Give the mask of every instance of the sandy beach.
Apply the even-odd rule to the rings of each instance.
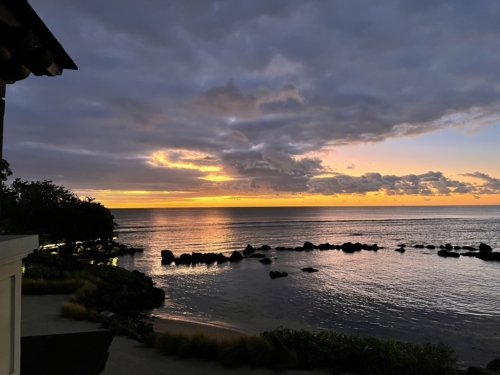
[[[180,360],[172,356],[163,356],[153,349],[141,348],[137,341],[120,336],[113,339],[109,352],[109,357],[102,375],[135,375],[139,374],[158,375],[183,375],[187,374],[194,375],[238,374],[249,375],[271,375],[276,373],[266,369],[253,369],[246,367],[231,369],[223,368],[219,363],[202,361],[196,359]],[[45,296],[22,296],[22,336],[45,335],[52,334],[95,331],[99,329],[97,324],[88,322],[68,320],[59,316],[59,310],[62,304],[68,300],[70,296],[52,295]],[[210,337],[222,339],[240,337],[245,334],[234,330],[202,324],[171,319],[162,319],[156,318],[155,329],[160,332],[171,332],[189,334],[202,333]],[[329,373],[325,371],[310,371],[288,370],[283,374],[299,375],[316,374],[320,375]]]

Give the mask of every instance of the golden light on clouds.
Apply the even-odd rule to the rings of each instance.
[[[198,170],[202,172],[216,172],[220,171],[220,167],[214,164],[214,159],[208,154],[201,152],[179,149],[171,149],[167,151],[157,151],[152,154],[148,162],[151,165],[158,167],[163,167]]]

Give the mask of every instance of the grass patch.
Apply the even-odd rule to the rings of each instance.
[[[71,319],[76,320],[88,320],[90,316],[90,314],[87,310],[83,305],[73,302],[68,302],[63,304],[60,310],[60,316]]]
[[[84,281],[79,279],[53,280],[40,279],[36,279],[22,278],[22,295],[35,295],[58,294],[71,294],[80,288],[84,285]]]
[[[366,374],[381,375],[443,375],[452,373],[452,368],[456,360],[453,350],[443,344],[427,344],[423,345],[381,340],[374,338],[340,334],[333,332],[323,332],[316,334],[305,331],[299,331],[283,328],[263,333],[259,336],[251,336],[228,340],[215,340],[202,335],[187,336],[180,334],[165,333],[157,335],[147,346],[153,345],[164,355],[175,355],[181,358],[196,358],[219,361],[224,367],[236,367],[246,365],[253,367],[264,367],[277,370],[296,369],[329,369],[335,374],[350,372],[362,375]]]

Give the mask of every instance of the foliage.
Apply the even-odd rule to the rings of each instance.
[[[81,199],[74,193],[62,186],[58,186],[49,180],[28,182],[17,178],[10,185],[2,186],[2,211],[0,215],[0,234],[39,234],[41,246],[46,243],[65,244],[61,252],[67,254],[72,254],[78,241],[83,243],[83,248],[96,249],[100,245],[104,247],[113,240],[115,224],[113,217],[108,209],[90,197]],[[2,168],[2,180],[6,179],[11,173],[7,161]]]
[[[3,159],[1,160],[0,171],[0,182],[4,182],[6,181],[8,177],[12,175],[12,172],[10,168],[10,164],[5,160]]]
[[[86,308],[82,305],[74,302],[68,302],[63,304],[60,310],[60,316],[76,320],[87,320],[89,317],[89,313]]]
[[[38,279],[22,278],[22,295],[36,295],[59,294],[70,294],[74,292],[83,286],[84,281],[78,279],[54,280]]]
[[[345,335],[334,332],[323,332],[316,334],[304,331],[298,331],[285,328],[281,328],[273,331],[262,333],[262,337],[268,340],[277,348],[287,348],[293,350],[297,355],[299,368],[308,369],[323,367],[334,369],[340,373],[345,372],[352,372],[360,374],[382,374],[386,375],[397,374],[446,374],[456,360],[453,350],[441,343],[435,345],[429,344],[422,345],[395,341],[386,341],[371,337],[363,337],[355,335]]]
[[[262,333],[260,337],[250,336],[227,340],[212,339],[202,335],[187,336],[182,334],[164,333],[151,340],[147,345],[155,345],[160,352],[166,355],[176,355],[183,359],[193,357],[210,360],[218,360],[226,367],[235,367],[245,365],[253,367],[264,367],[280,370],[296,368],[305,369],[317,369],[326,368],[337,374],[348,372],[356,373],[360,375],[369,374],[435,375],[451,373],[451,369],[455,361],[454,352],[443,344],[432,345],[428,344],[423,345],[381,340],[375,338],[341,334],[333,332],[323,332],[316,334],[304,331],[298,331],[285,328],[280,328],[273,331]]]

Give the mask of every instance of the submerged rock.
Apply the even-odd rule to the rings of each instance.
[[[405,251],[405,249],[401,247],[394,250],[397,252],[404,253]]]
[[[272,248],[268,245],[262,245],[260,248],[260,250],[267,251],[265,250],[269,250]]]
[[[478,249],[474,247],[470,246],[463,246],[462,249],[470,251],[477,251]]]
[[[479,252],[481,253],[476,253],[476,258],[478,258],[487,261],[500,261],[500,252]]]
[[[427,245],[426,248],[429,249],[434,249],[437,248],[433,245]]]
[[[272,262],[272,260],[271,259],[266,257],[266,258],[259,260],[260,263],[267,264],[271,264]]]
[[[452,257],[456,258],[460,257],[460,255],[459,253],[443,250],[441,250],[437,252],[438,256],[447,257]]]
[[[300,269],[305,272],[311,273],[316,272],[320,271],[319,270],[311,267],[308,267]]]
[[[270,271],[270,273],[269,274],[271,279],[279,278],[288,276],[289,275],[285,272],[274,271]]]

